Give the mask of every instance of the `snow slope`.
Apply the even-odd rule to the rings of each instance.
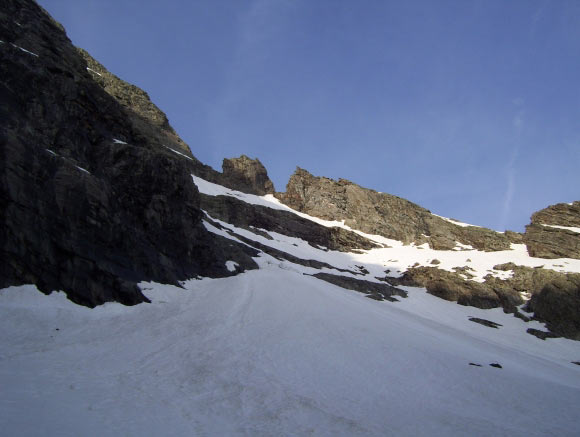
[[[543,341],[525,333],[522,321],[497,311],[487,311],[450,304],[415,289],[400,303],[377,302],[318,280],[264,263],[264,268],[227,279],[188,281],[184,289],[156,284],[141,284],[154,303],[128,307],[113,303],[91,310],[72,304],[60,292],[45,297],[29,286],[0,291],[0,338],[2,354],[0,361],[0,418],[4,435],[102,436],[107,435],[431,435],[577,435],[580,423],[576,408],[580,399],[580,367],[570,363],[580,358],[579,343],[561,339]],[[467,316],[485,317],[504,325],[498,330],[471,323]],[[497,361],[503,369],[488,366]]]
[[[457,305],[427,294],[424,289],[405,287],[410,296],[397,302],[378,302],[307,275],[320,271],[262,254],[256,259],[261,269],[222,279],[202,279],[183,282],[183,288],[144,282],[140,287],[153,303],[127,307],[111,303],[91,310],[72,303],[61,292],[45,296],[33,286],[11,287],[0,291],[0,434],[25,436],[48,435],[71,436],[215,436],[219,435],[412,436],[513,436],[578,435],[580,391],[580,360],[580,342],[563,339],[541,340],[525,332],[527,328],[544,329],[539,322],[526,323],[498,309],[485,310]],[[272,240],[218,221],[214,227],[207,218],[206,229],[235,239],[231,232],[306,259],[315,259],[356,272],[360,265],[369,271],[363,279],[375,281],[388,268],[399,272],[417,260],[426,264],[436,257],[446,269],[470,260],[478,272],[510,258],[529,264],[556,262],[550,268],[579,268],[569,260],[536,260],[521,253],[521,248],[494,254],[495,259],[475,250],[433,251],[425,247],[407,246],[375,236],[368,237],[390,246],[353,255],[314,248],[302,240],[270,232]],[[253,196],[195,180],[201,191],[214,195],[231,195],[250,203],[290,210],[270,196]],[[499,330],[469,321],[472,316],[500,323]],[[234,262],[228,260],[228,269],[235,270]],[[329,269],[334,274],[354,275]],[[489,366],[498,362],[503,368]]]

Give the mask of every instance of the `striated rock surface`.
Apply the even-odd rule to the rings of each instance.
[[[524,236],[524,241],[531,256],[550,259],[559,258],[573,258],[580,259],[580,201],[576,201],[571,204],[563,203],[550,206],[533,214],[531,220],[531,224],[527,226]],[[564,229],[566,228],[576,228],[574,229]]]
[[[137,99],[136,108],[126,106],[132,100],[121,92],[114,98],[87,68],[86,60],[70,42],[62,29],[32,0],[5,0],[0,11],[0,94],[0,254],[0,287],[34,282],[42,291],[63,290],[75,302],[90,306],[113,300],[128,304],[146,301],[136,285],[141,280],[152,280],[174,284],[197,275],[226,276],[233,274],[224,266],[227,259],[237,262],[241,269],[255,268],[255,250],[207,232],[201,221],[198,192],[190,177],[194,158],[177,155],[167,148],[168,125],[144,100],[145,94],[133,92]]]
[[[506,235],[487,229],[473,226],[465,227],[459,226],[430,213],[430,211],[402,198],[361,187],[345,179],[334,180],[323,177],[316,177],[299,167],[288,182],[286,192],[275,194],[279,200],[294,209],[326,220],[344,220],[347,226],[371,234],[376,234],[407,243],[427,244],[434,249],[449,250],[456,247],[456,241],[484,251],[506,250],[510,248],[511,241]]]

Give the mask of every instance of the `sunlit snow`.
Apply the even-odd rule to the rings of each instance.
[[[12,46],[30,55],[37,57],[39,57],[39,55],[23,48],[12,43],[11,44]]]
[[[565,226],[553,225],[542,224],[542,226],[547,227],[555,228],[560,229],[571,231],[576,233],[580,233],[580,227],[569,227]]]
[[[192,158],[174,149],[167,146],[163,146],[166,148],[178,155],[179,155],[190,160],[194,160]]]
[[[446,221],[461,227],[481,227],[479,226],[478,226],[461,222],[457,220],[449,218],[435,214],[431,214],[442,219]]]
[[[98,75],[98,76],[102,76],[102,74],[88,67],[86,68],[88,72],[89,71]]]

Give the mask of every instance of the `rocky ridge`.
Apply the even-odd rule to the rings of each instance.
[[[111,73],[85,50],[81,48],[76,48],[87,65],[87,70],[94,80],[98,84],[110,95],[127,110],[133,122],[138,125],[141,133],[151,138],[155,138],[158,142],[185,154],[191,158],[194,158],[189,148],[174,130],[166,116],[156,105],[152,103],[147,93],[134,85],[128,83]]]
[[[562,203],[550,206],[533,214],[531,218],[531,223],[526,228],[524,239],[531,256],[546,258],[573,258],[580,259],[580,201],[569,203]]]
[[[344,220],[345,225],[369,234],[373,234],[408,243],[422,244],[427,243],[432,249],[451,250],[457,246],[457,242],[485,251],[506,250],[510,248],[511,241],[509,236],[487,229],[474,226],[463,227],[452,223],[409,201],[389,194],[381,193],[363,187],[344,179],[334,180],[323,177],[315,177],[305,170],[298,168],[288,182],[285,193],[277,193],[276,197],[290,207],[313,216],[328,220]]]
[[[147,93],[139,88],[119,78],[110,72],[84,49],[75,48],[87,64],[87,70],[95,82],[99,85],[125,109],[132,123],[139,127],[134,134],[143,135],[143,141],[150,141],[154,139],[157,144],[185,157],[189,160],[188,164],[192,173],[209,181],[240,191],[253,194],[261,195],[274,193],[274,187],[262,163],[257,159],[251,159],[244,155],[238,158],[224,159],[221,173],[202,163],[193,156],[189,147],[179,136],[171,126],[166,116],[150,99]],[[120,138],[123,142],[127,138]]]
[[[247,193],[259,195],[272,194],[275,192],[273,183],[269,178],[266,169],[258,159],[253,160],[243,154],[241,157],[232,159],[224,159],[222,164],[224,184],[223,185]]]

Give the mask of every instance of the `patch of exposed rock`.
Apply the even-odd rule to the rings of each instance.
[[[285,193],[277,193],[276,197],[291,208],[327,220],[344,220],[347,226],[371,234],[376,234],[408,244],[413,242],[419,244],[428,243],[433,249],[450,250],[456,247],[456,242],[472,246],[477,249],[486,251],[505,250],[510,248],[511,241],[506,235],[484,228],[459,226],[432,214],[427,210],[407,200],[391,195],[364,188],[345,179],[334,180],[323,177],[316,177],[299,167],[289,180]]]
[[[128,304],[147,301],[136,285],[144,279],[173,284],[197,276],[230,276],[225,261],[233,260],[243,269],[258,268],[252,258],[258,251],[208,232],[202,224],[199,194],[190,177],[192,157],[187,159],[168,150],[161,142],[169,126],[144,100],[146,95],[133,90],[127,95],[111,96],[87,69],[87,62],[69,40],[61,27],[32,0],[5,0],[0,11],[0,40],[4,41],[0,54],[0,229],[0,287],[34,282],[41,291],[64,290],[71,300],[89,307],[113,300]],[[136,95],[138,110],[125,105]]]
[[[367,297],[380,301],[386,300],[391,301],[398,301],[393,296],[407,297],[407,292],[398,288],[392,286],[386,283],[377,283],[350,277],[322,272],[311,275],[317,278],[346,289],[354,290],[367,295]]]
[[[548,329],[555,334],[576,340],[580,340],[580,274],[566,274],[547,269],[518,266],[512,263],[493,266],[495,270],[514,271],[513,277],[505,280],[488,275],[483,283],[466,280],[455,273],[442,270],[432,267],[411,268],[399,278],[388,278],[388,281],[394,284],[425,287],[429,293],[444,299],[466,305],[485,309],[501,307],[507,312],[514,313],[525,321],[527,317],[519,313],[516,307],[525,303],[520,293],[530,293],[531,297],[524,307],[527,312],[534,313],[533,319],[546,323]]]
[[[531,224],[527,226],[524,236],[524,241],[527,247],[530,256],[553,259],[556,258],[573,258],[580,259],[580,232],[576,232],[571,230],[552,226],[557,226],[573,228],[580,228],[580,201],[576,201],[571,204],[563,203],[550,206],[533,214],[531,220]]]
[[[502,325],[498,323],[485,319],[474,317],[469,317],[469,319],[468,320],[481,325],[484,326],[496,329],[499,329]]]
[[[462,305],[486,309],[503,307],[513,312],[516,306],[524,303],[518,292],[507,287],[493,287],[486,283],[480,283],[462,278],[459,273],[443,270],[433,267],[418,267],[409,269],[399,278],[388,278],[388,281],[394,284],[425,287],[429,293],[446,300],[454,301]]]

